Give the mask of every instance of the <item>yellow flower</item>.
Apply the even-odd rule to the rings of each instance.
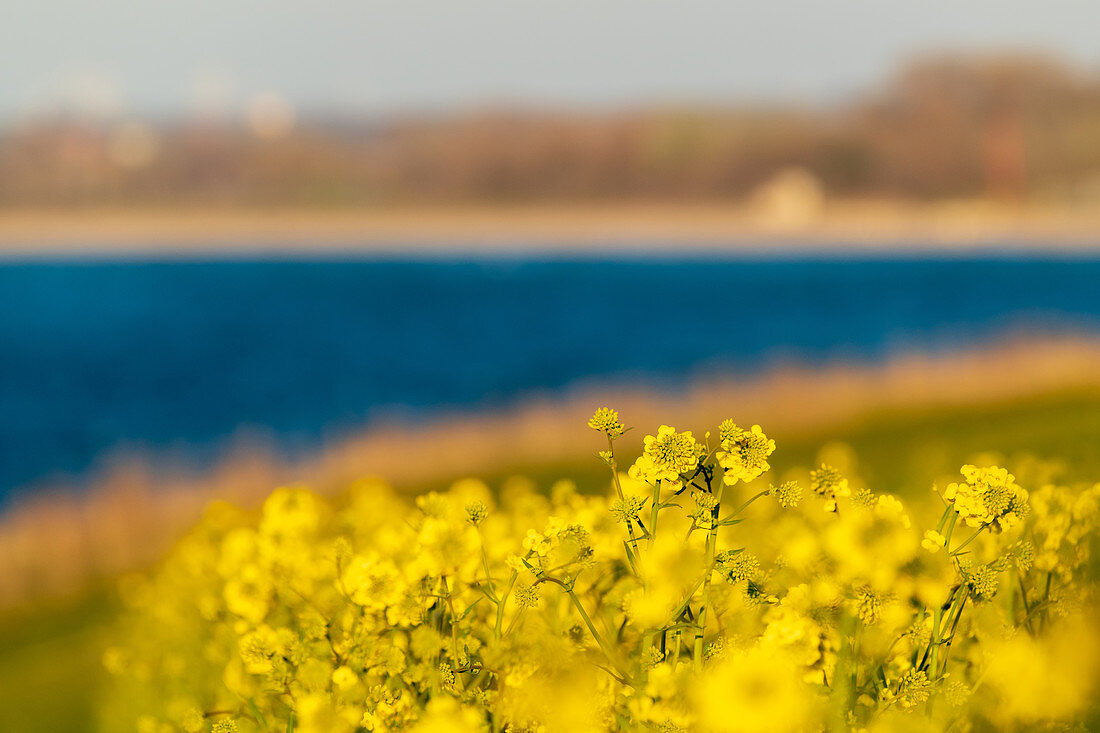
[[[985,601],[990,599],[997,593],[999,582],[998,573],[992,566],[983,564],[973,567],[967,563],[960,561],[960,569],[967,586],[970,590],[971,596],[979,601]]]
[[[778,503],[781,507],[788,508],[796,507],[801,501],[803,494],[803,488],[797,481],[791,480],[778,485],[772,485],[769,490],[769,494],[775,496]]]
[[[539,604],[540,598],[538,587],[521,583],[517,583],[513,591],[517,604],[524,608],[531,608],[535,607]]]
[[[717,453],[666,425],[646,438],[642,458],[604,491],[590,492],[565,479],[540,490],[531,480],[513,476],[496,492],[474,479],[413,499],[370,480],[328,500],[301,488],[277,489],[259,511],[211,512],[147,578],[129,577],[118,584],[127,609],[102,659],[110,674],[104,730],[149,733],[294,729],[297,733],[523,731],[801,731],[840,727],[861,730],[1046,727],[1091,715],[1100,654],[1093,618],[1074,619],[1092,605],[1100,509],[1100,486],[1056,486],[1021,468],[1038,489],[1029,496],[1004,469],[963,467],[963,480],[943,491],[960,551],[959,525],[1001,528],[1027,523],[1011,543],[985,534],[964,552],[946,553],[944,531],[911,526],[927,507],[904,505],[890,493],[850,489],[841,472],[822,465],[809,484],[833,506],[846,495],[839,513],[780,511],[774,504],[749,517],[720,504],[716,481],[747,482],[765,473],[774,443],[756,426],[746,430],[727,420],[719,427]],[[803,490],[789,481],[767,489],[781,507],[795,505]],[[592,418],[610,436],[621,426],[612,410]],[[984,604],[998,592],[1005,603]],[[855,466],[850,455],[836,466]]]
[[[753,425],[749,431],[741,428],[730,420],[726,420],[720,427],[720,444],[722,449],[716,453],[716,457],[725,472],[723,478],[724,484],[733,485],[740,481],[749,482],[771,469],[767,459],[774,452],[776,445],[774,440],[767,438],[759,425]]]
[[[619,420],[619,416],[617,411],[607,408],[598,408],[588,422],[588,426],[595,430],[605,433],[609,438],[614,439],[622,436],[625,430],[624,426]]]
[[[197,707],[191,706],[184,711],[180,721],[181,727],[188,733],[199,733],[205,729],[205,721],[202,711]]]
[[[263,505],[263,515],[260,529],[263,534],[280,538],[308,534],[316,529],[320,520],[320,500],[303,487],[282,487],[273,492]]]
[[[474,500],[467,503],[465,507],[467,515],[468,521],[475,525],[479,525],[488,516],[488,510],[484,503],[478,500]]]
[[[1095,687],[1100,677],[1100,640],[1094,623],[1087,619],[1072,618],[1063,626],[1056,628],[1052,634],[1034,638],[1025,633],[1019,633],[1004,641],[993,641],[987,652],[988,684],[997,694],[997,704],[990,710],[999,729],[1032,729],[1030,725],[1042,721],[1066,720],[1095,704]]]
[[[887,494],[883,494],[878,496],[874,506],[874,510],[877,517],[895,522],[906,529],[910,528],[911,524],[910,520],[904,509],[903,504],[894,496]]]
[[[903,709],[912,709],[927,701],[930,695],[931,684],[926,672],[910,669],[901,677],[897,694],[897,701]]]
[[[864,586],[858,590],[854,599],[854,607],[857,615],[862,622],[867,625],[872,625],[879,621],[884,609],[893,599],[888,595],[877,593],[869,586]]]
[[[238,575],[227,580],[223,593],[226,604],[229,611],[255,623],[262,621],[269,610],[272,587],[271,582],[259,567],[250,564],[242,567]]]
[[[922,547],[932,554],[936,553],[946,545],[946,539],[942,534],[935,530],[926,530],[923,538],[921,542]]]
[[[751,580],[758,576],[760,571],[759,561],[754,554],[746,551],[726,551],[716,556],[715,560],[717,569],[724,573],[729,582],[734,583],[744,580]]]
[[[392,561],[380,558],[373,553],[369,555],[357,555],[348,561],[341,576],[342,586],[353,602],[365,608],[377,611],[399,603],[406,588],[406,584],[400,571]]]
[[[695,470],[699,460],[698,446],[691,431],[678,432],[672,427],[662,424],[656,436],[645,436],[643,453],[629,470],[629,476],[637,480],[641,480],[651,484],[661,480],[668,482],[677,482],[681,480],[681,475]]]
[[[278,650],[278,637],[275,631],[268,626],[262,625],[254,631],[247,634],[240,638],[238,645],[241,658],[245,664],[245,670],[251,674],[265,674],[273,670],[273,661],[276,657]]]
[[[627,496],[623,499],[616,499],[610,506],[610,512],[617,522],[626,523],[635,520],[639,512],[643,508],[646,501],[644,498],[633,496]]]
[[[811,489],[826,501],[826,511],[835,512],[837,508],[837,498],[850,495],[850,488],[848,480],[836,469],[826,464],[822,464],[820,468],[810,472],[810,481]]]
[[[345,690],[352,688],[358,683],[359,679],[352,669],[345,664],[336,669],[332,675],[332,681],[335,686],[340,689]]]
[[[954,506],[955,510],[967,525],[975,528],[990,525],[995,533],[1016,524],[1028,511],[1028,492],[1015,483],[1015,477],[1005,469],[995,466],[980,468],[973,465],[965,465],[959,470],[965,478],[965,482],[948,484],[943,493],[943,498]]]
[[[690,689],[691,698],[697,717],[697,729],[711,733],[772,733],[818,729],[814,722],[814,695],[800,679],[800,671],[784,656],[762,648],[757,648],[744,653],[730,654],[709,669]]]
[[[361,713],[354,721],[348,720],[348,716],[342,715],[341,710],[335,701],[328,694],[312,693],[296,701],[299,713],[298,725],[293,729],[299,733],[352,733],[361,719]]]

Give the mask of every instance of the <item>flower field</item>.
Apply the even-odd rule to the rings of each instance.
[[[119,588],[127,609],[113,625],[102,661],[111,676],[99,721],[105,730],[152,732],[573,731],[1031,730],[1089,725],[1100,650],[1093,609],[1100,484],[1071,482],[1058,464],[1031,459],[1003,467],[975,459],[947,482],[905,499],[862,480],[851,447],[830,443],[806,466],[773,471],[770,462],[784,450],[760,428],[726,421],[701,434],[662,425],[631,432],[612,409],[598,409],[589,422],[596,462],[605,464],[604,478],[589,488],[563,479],[546,488],[513,476],[497,490],[474,478],[412,499],[371,478],[331,501],[298,486],[276,489],[257,512],[217,504],[153,574],[125,578]]]

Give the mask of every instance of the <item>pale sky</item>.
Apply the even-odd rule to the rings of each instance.
[[[751,99],[831,101],[880,84],[899,61],[929,50],[990,50],[1007,48],[1046,51],[1082,65],[1100,67],[1100,4],[1095,0],[763,0],[752,2],[705,0],[69,0],[0,0],[0,123],[59,110],[96,115],[145,115],[236,114],[255,95],[274,92],[305,113],[376,114],[508,104],[610,106],[667,101],[716,102]]]

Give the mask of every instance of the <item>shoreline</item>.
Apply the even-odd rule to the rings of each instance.
[[[714,203],[629,203],[495,206],[473,205],[337,209],[179,208],[0,210],[0,259],[118,256],[196,257],[246,255],[411,255],[540,253],[553,254],[747,254],[862,253],[956,254],[992,252],[1100,253],[1100,208],[1017,207],[989,202],[942,202],[921,204],[901,202],[837,201],[818,212],[795,215],[764,211],[751,206]]]
[[[155,560],[199,518],[210,501],[225,500],[250,508],[277,486],[302,481],[321,494],[338,493],[356,481],[378,475],[397,488],[570,462],[592,455],[592,436],[584,424],[596,405],[611,405],[643,431],[663,422],[696,427],[716,424],[735,411],[739,422],[765,424],[770,434],[792,437],[815,435],[883,412],[964,408],[1067,393],[1072,390],[1100,391],[1100,341],[1081,339],[1018,339],[946,354],[909,353],[880,362],[839,362],[814,368],[789,364],[756,376],[729,375],[696,381],[685,389],[671,392],[644,386],[585,385],[560,393],[533,396],[511,408],[488,413],[471,410],[442,413],[427,423],[411,424],[397,420],[381,423],[324,447],[304,460],[290,461],[267,452],[234,455],[197,473],[172,476],[154,463],[132,462],[96,479],[85,493],[51,493],[25,497],[0,513],[0,564],[8,570],[0,580],[0,611],[26,600],[71,595],[93,582],[139,568]],[[422,461],[424,445],[431,446],[432,461]]]

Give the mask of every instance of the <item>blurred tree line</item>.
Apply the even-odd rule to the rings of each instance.
[[[631,200],[735,200],[748,196],[781,172],[796,169],[812,175],[828,196],[927,199],[977,197],[1086,203],[1100,200],[1100,77],[1044,57],[1016,56],[928,58],[903,69],[881,89],[856,100],[828,107],[743,105],[637,109],[595,113],[529,109],[367,120],[305,119],[291,127],[272,129],[234,121],[81,121],[70,119],[26,121],[0,131],[0,207],[138,204],[312,205]]]

